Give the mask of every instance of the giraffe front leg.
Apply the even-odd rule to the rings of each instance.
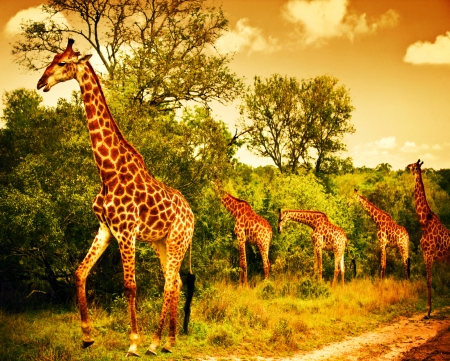
[[[92,267],[107,248],[110,242],[110,231],[106,224],[101,223],[99,230],[87,254],[77,269],[75,275],[77,294],[77,298],[80,311],[82,334],[82,345],[85,349],[95,342],[91,337],[91,323],[88,315],[88,311],[85,287],[87,277]]]

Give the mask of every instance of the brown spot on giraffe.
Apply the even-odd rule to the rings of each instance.
[[[280,208],[278,220],[278,232],[281,233],[282,229],[288,220],[292,220],[310,226],[313,230],[311,236],[314,247],[314,276],[318,276],[322,281],[322,250],[331,251],[334,253],[334,263],[335,261],[334,278],[332,284],[333,288],[337,281],[340,272],[342,285],[344,287],[344,276],[345,272],[344,261],[344,255],[346,247],[348,247],[348,239],[343,229],[330,222],[327,216],[323,212],[304,210],[288,210],[282,211]]]
[[[84,103],[93,153],[102,184],[101,190],[93,202],[93,209],[100,223],[99,230],[85,258],[75,272],[78,302],[80,311],[83,344],[86,348],[94,342],[91,337],[91,324],[88,313],[85,286],[88,275],[91,269],[110,243],[111,234],[116,238],[120,249],[124,273],[124,286],[127,299],[130,319],[130,345],[127,355],[138,355],[137,349],[139,340],[136,315],[135,240],[145,241],[153,246],[159,256],[165,279],[164,296],[162,308],[157,328],[147,352],[155,354],[161,342],[161,337],[166,315],[170,314],[168,340],[162,350],[170,351],[175,342],[176,335],[177,308],[181,285],[179,270],[186,251],[191,246],[194,227],[194,217],[189,205],[180,192],[161,183],[148,173],[142,155],[126,140],[110,113],[98,78],[89,62],[90,55],[83,57],[72,49],[73,42],[70,38],[66,50],[61,54],[56,54],[52,62],[45,70],[37,85],[38,89],[44,88],[44,92],[49,91],[55,84],[73,79],[79,83]],[[136,197],[134,193],[125,193],[125,189],[134,179],[140,179],[140,184],[135,186],[147,195]],[[129,164],[133,164],[132,169],[137,174],[121,173],[121,169],[127,169]],[[157,210],[151,221],[148,211],[143,214],[139,209]],[[164,217],[159,217],[161,204],[163,205]],[[185,330],[188,328],[185,316]],[[190,307],[187,302],[185,309]]]
[[[410,273],[410,263],[409,250],[410,246],[409,235],[405,228],[397,224],[388,213],[380,209],[366,199],[362,196],[358,194],[357,190],[355,188],[354,193],[357,200],[369,214],[376,224],[378,229],[377,236],[380,244],[381,252],[381,262],[380,279],[386,276],[386,247],[396,247],[399,251],[403,262],[405,275],[406,279],[409,279]]]
[[[422,250],[426,267],[427,277],[427,308],[428,306],[427,316],[429,319],[432,308],[431,296],[432,280],[432,267],[434,261],[445,261],[450,262],[450,231],[441,222],[437,216],[432,211],[427,201],[424,186],[422,179],[422,174],[421,165],[424,163],[419,160],[415,163],[409,164],[407,167],[414,176],[415,180],[414,194],[415,196],[416,211],[422,231],[422,237],[420,241],[420,245]]]
[[[216,190],[221,198],[221,202],[236,220],[235,224],[234,231],[238,240],[238,245],[240,257],[240,284],[247,286],[248,281],[245,244],[251,244],[257,246],[262,257],[265,279],[269,278],[270,263],[269,260],[269,249],[272,238],[272,228],[267,220],[257,214],[247,202],[232,196],[222,190],[218,181],[216,181],[217,186]]]

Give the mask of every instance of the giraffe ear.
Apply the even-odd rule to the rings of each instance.
[[[84,63],[88,61],[92,56],[92,54],[87,54],[89,55],[86,55],[82,57],[78,60],[80,63]]]

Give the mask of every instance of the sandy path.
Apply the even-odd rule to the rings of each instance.
[[[445,340],[449,339],[450,327],[450,317],[439,316],[439,313],[435,312],[429,320],[423,320],[424,313],[408,318],[402,318],[394,323],[375,329],[374,331],[363,334],[357,337],[349,337],[343,341],[330,344],[314,351],[306,353],[301,353],[289,358],[269,358],[255,357],[250,359],[254,360],[277,361],[303,361],[340,360],[372,360],[376,361],[389,360],[403,360],[407,353],[411,354],[416,347],[419,350],[422,346],[422,354],[427,354],[427,350],[423,348],[429,340],[439,343],[440,336],[446,333]],[[221,360],[212,357],[208,357],[202,360],[208,361]],[[420,360],[431,359],[429,358],[420,358],[416,356],[412,359]],[[447,358],[439,358],[439,360],[450,360],[450,353]],[[231,358],[236,361],[240,360],[239,357]],[[419,351],[414,354],[419,355]]]

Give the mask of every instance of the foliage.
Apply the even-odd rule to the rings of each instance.
[[[61,100],[55,109],[46,109],[39,105],[41,98],[33,91],[20,89],[5,94],[4,99],[5,105],[4,118],[7,127],[0,130],[0,141],[2,152],[3,165],[0,175],[0,218],[1,226],[0,243],[3,250],[0,265],[0,278],[2,285],[15,288],[19,290],[25,288],[28,293],[35,289],[43,291],[53,297],[67,297],[68,290],[72,288],[72,274],[73,268],[84,252],[86,240],[92,237],[95,230],[95,218],[91,214],[89,204],[98,189],[96,170],[93,162],[87,134],[79,131],[84,128],[85,118],[79,99],[75,98],[72,104]],[[7,291],[2,299],[7,302]]]
[[[335,156],[347,148],[342,140],[344,135],[355,131],[350,121],[353,110],[347,88],[338,85],[338,79],[330,76],[321,76],[299,82],[296,78],[275,74],[263,80],[259,77],[255,77],[253,87],[248,89],[241,107],[241,112],[244,117],[241,121],[241,125],[250,149],[259,155],[272,158],[273,162],[281,172],[297,172],[299,167],[303,165],[308,168],[311,160],[315,159],[315,174],[320,175],[335,171],[340,167],[341,161]]]
[[[227,28],[227,20],[221,10],[206,5],[206,0],[160,0],[148,1],[142,0],[124,1],[102,0],[50,0],[48,5],[43,7],[43,12],[47,18],[43,21],[28,20],[22,24],[22,38],[14,44],[13,52],[18,63],[30,69],[39,69],[53,57],[54,53],[65,49],[67,37],[75,38],[84,50],[93,51],[97,55],[106,71],[105,80],[110,91],[125,97],[129,104],[145,104],[156,109],[170,109],[179,108],[183,102],[193,100],[206,104],[212,100],[227,102],[234,99],[242,87],[241,81],[228,67],[230,56],[220,54],[214,50],[214,43]]]
[[[98,223],[91,209],[91,202],[100,188],[100,182],[91,151],[84,112],[79,97],[75,94],[71,102],[61,100],[55,108],[47,108],[40,105],[41,97],[34,91],[20,89],[4,94],[5,109],[3,118],[7,127],[0,129],[0,148],[2,152],[2,160],[0,168],[0,244],[3,250],[0,260],[0,280],[3,292],[2,302],[18,309],[22,305],[12,300],[18,297],[26,303],[25,295],[31,294],[30,300],[38,300],[43,294],[55,301],[65,301],[73,297],[73,273],[85,255],[95,235]],[[215,121],[203,107],[184,111],[179,121],[171,114],[150,118],[135,111],[124,117],[122,123],[129,138],[136,144],[146,159],[148,167],[156,177],[181,190],[194,208],[203,201],[201,197],[203,187],[208,187],[213,176],[222,176],[228,171],[234,148],[228,146],[230,135],[222,122]],[[120,256],[114,241],[91,273],[87,287],[94,290],[96,295],[112,301],[113,295],[121,293],[122,275]],[[139,244],[137,255],[137,278],[143,293],[154,294],[162,291],[163,279],[159,261],[153,249],[144,244]],[[148,283],[149,271],[156,282]]]

